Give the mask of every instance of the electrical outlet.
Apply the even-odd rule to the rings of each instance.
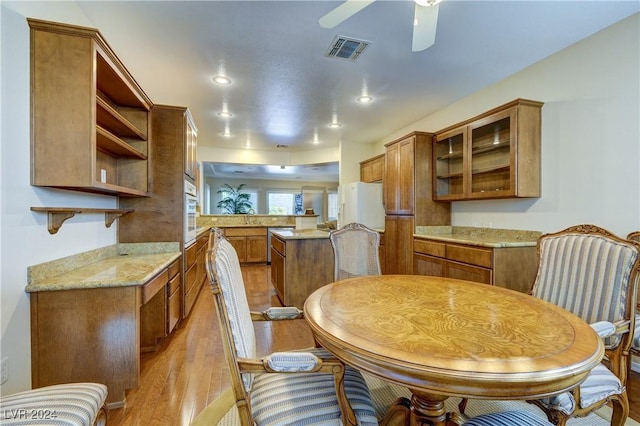
[[[3,384],[8,381],[8,358],[3,358],[0,363],[0,384]]]

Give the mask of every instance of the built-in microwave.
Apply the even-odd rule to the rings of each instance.
[[[197,206],[196,187],[190,182],[185,179],[185,202],[184,225],[184,244],[187,246],[194,242],[196,238],[196,204]]]

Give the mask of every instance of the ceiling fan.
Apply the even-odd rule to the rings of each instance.
[[[436,30],[439,4],[442,0],[415,0],[414,23],[412,47],[412,51],[416,52],[427,49],[435,43]],[[319,19],[320,25],[324,28],[333,28],[375,1],[376,0],[346,0],[346,1]]]

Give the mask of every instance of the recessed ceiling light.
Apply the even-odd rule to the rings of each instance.
[[[228,118],[232,117],[232,113],[231,113],[227,111],[219,111],[217,115],[224,118]]]
[[[373,101],[373,97],[367,95],[363,95],[356,98],[356,100],[357,102],[365,104],[369,103]]]
[[[227,77],[222,75],[218,75],[213,77],[213,82],[220,85],[227,85],[231,84],[231,79],[230,79]]]
[[[229,138],[233,135],[227,130],[228,131],[226,131],[222,133],[219,134],[224,137]]]
[[[332,128],[336,129],[334,128],[339,128],[343,125],[342,124],[337,122],[333,122],[329,124],[328,127]]]

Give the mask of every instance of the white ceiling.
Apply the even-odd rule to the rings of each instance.
[[[386,1],[378,0],[333,29],[322,28],[317,20],[342,2],[331,1],[77,1],[78,6],[100,31],[155,104],[188,105],[198,126],[198,145],[243,149],[248,142],[252,149],[281,150],[309,150],[336,146],[340,143],[369,143],[378,141],[394,131],[508,76],[640,10],[640,1],[468,1],[446,0],[440,5],[435,45],[421,52],[411,52],[414,5],[412,1]],[[325,52],[336,34],[372,42],[357,62],[324,57]],[[210,78],[223,72],[234,81],[229,87],[215,86]],[[354,99],[364,91],[375,98],[373,104],[359,105]],[[234,116],[223,120],[217,114],[225,105]],[[343,124],[338,130],[327,127],[334,117]],[[227,124],[234,137],[227,138],[220,136]],[[312,144],[315,134],[320,143]],[[275,148],[279,143],[289,148]]]

